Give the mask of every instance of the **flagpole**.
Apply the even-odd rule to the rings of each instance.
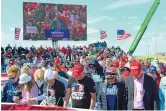
[[[15,33],[14,35],[14,47],[15,45]],[[15,28],[15,30],[16,30],[16,29]]]

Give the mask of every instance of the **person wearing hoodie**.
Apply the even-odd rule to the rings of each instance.
[[[99,86],[104,80],[104,78],[103,67],[101,67],[97,60],[93,58],[94,59],[91,59],[89,64],[90,70],[90,78],[92,78],[94,80],[96,88],[96,93],[98,93],[99,87]]]
[[[116,68],[114,67],[112,67],[107,70],[106,70],[104,83],[100,84],[99,91],[97,97],[96,105],[95,106],[95,110],[124,110],[126,109],[123,104],[124,104],[125,100],[124,96],[125,92],[125,87],[124,83],[118,81],[117,79],[117,75]]]
[[[19,71],[18,67],[14,66],[11,66],[8,72],[8,75],[9,81],[5,86],[3,90],[2,95],[1,102],[13,103],[20,99],[21,99],[21,92],[19,92],[18,87],[19,83],[18,85],[19,80],[18,75],[18,71]]]
[[[163,77],[161,80],[159,88],[159,98],[160,102],[159,100],[160,107],[160,110],[166,110],[166,77]]]
[[[159,87],[161,78],[161,76],[159,75],[155,66],[150,66],[149,70],[149,74],[147,75],[150,75],[157,83],[158,88]]]

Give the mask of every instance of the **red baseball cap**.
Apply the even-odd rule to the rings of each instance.
[[[14,61],[12,59],[10,62],[9,60],[9,65],[14,65]]]
[[[80,65],[75,65],[73,69],[73,72],[72,73],[73,77],[77,77],[80,76],[83,71],[83,67]]]
[[[140,74],[141,70],[141,66],[140,62],[134,61],[135,62],[131,62],[130,65],[130,72],[131,74],[136,76]]]
[[[130,72],[126,70],[123,72],[124,77],[125,76],[129,76],[130,74]]]

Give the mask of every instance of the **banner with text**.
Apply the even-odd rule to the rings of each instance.
[[[52,38],[54,40],[58,40],[63,39],[61,40],[66,39],[68,40],[70,36],[70,34],[69,29],[59,29],[61,30],[57,29],[46,29],[45,32],[45,37],[48,38]]]

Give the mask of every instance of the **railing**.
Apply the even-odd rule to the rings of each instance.
[[[1,103],[1,110],[77,110],[72,108],[67,108],[55,106],[45,106],[33,105],[29,106],[31,105],[20,105],[13,103]]]
[[[58,110],[62,110],[77,111],[85,111],[85,109],[71,108],[67,108],[56,106],[48,106],[34,105],[29,106],[31,105],[18,105],[14,103],[1,103],[1,110],[51,110],[49,111]],[[87,108],[86,110],[88,110]]]

